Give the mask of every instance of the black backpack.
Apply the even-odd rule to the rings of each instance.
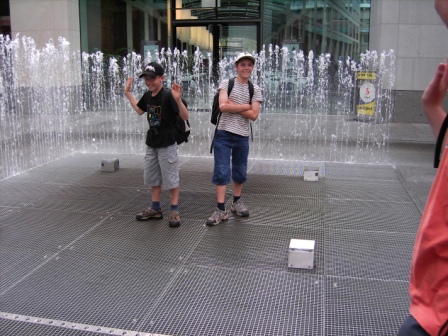
[[[188,120],[185,121],[178,116],[180,115],[176,115],[175,134],[175,138],[176,142],[178,145],[184,142],[188,142],[188,138],[190,134],[190,125]]]
[[[216,126],[210,149],[210,154],[212,153],[213,149],[213,144],[218,128],[220,118],[222,114],[219,107],[219,90],[218,90],[215,95],[213,101],[212,108],[211,123],[215,125],[217,125]],[[254,86],[252,82],[248,81],[249,88],[250,102],[251,104],[254,93]],[[228,96],[230,96],[230,94],[233,88],[234,84],[235,78],[231,78],[230,80],[229,78],[228,89]],[[252,124],[250,124],[251,129],[252,141],[253,139],[252,128]]]
[[[177,113],[174,126],[176,143],[179,145],[185,142],[188,142],[188,138],[190,134],[190,124],[188,120],[184,121]],[[164,94],[171,90],[167,89],[164,89]],[[183,103],[187,106],[186,102],[182,99]],[[166,99],[166,94],[163,99]]]

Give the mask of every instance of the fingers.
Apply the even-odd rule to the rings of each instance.
[[[433,85],[439,86],[440,83],[443,77],[445,72],[446,66],[445,64],[441,63],[438,67],[434,76],[431,82],[430,83],[431,87]]]
[[[424,92],[422,97],[422,101],[424,106],[431,106],[440,105],[445,95],[448,88],[448,65],[443,63],[438,66],[435,74],[428,86]]]
[[[442,85],[444,85],[446,89],[447,87],[448,89],[448,57],[447,60],[445,64],[443,64],[444,66],[442,80]]]
[[[428,88],[437,89],[442,90],[444,85],[445,87],[447,83],[448,76],[447,72],[448,68],[445,64],[441,63],[437,68],[436,72],[433,78],[429,84]]]
[[[126,82],[125,87],[125,92],[128,91],[132,90],[131,89],[132,83],[132,80],[133,82],[132,77],[129,77]]]

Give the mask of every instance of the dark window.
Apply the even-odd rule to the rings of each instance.
[[[0,34],[5,35],[11,35],[10,13],[9,2],[10,1],[2,1],[0,5]]]

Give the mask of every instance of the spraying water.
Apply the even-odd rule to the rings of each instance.
[[[176,49],[149,52],[145,55],[130,53],[125,57],[107,57],[101,52],[90,54],[70,50],[70,43],[61,37],[56,45],[51,41],[42,49],[37,49],[33,40],[27,37],[11,39],[0,34],[0,83],[1,179],[18,174],[26,170],[52,161],[77,151],[117,154],[143,154],[147,127],[146,120],[135,113],[122,93],[127,77],[134,77],[133,94],[139,98],[147,88],[138,77],[144,64],[153,60],[162,63],[166,72],[166,85],[170,87],[172,80],[182,84],[184,97],[189,105],[192,132],[189,143],[179,146],[179,154],[190,156],[209,156],[209,148],[214,129],[210,121],[210,110],[212,99],[221,80],[235,75],[233,59],[224,58],[218,65],[218,79],[213,78],[211,53],[205,54],[198,49],[191,55]],[[315,55],[311,51],[307,56],[301,51],[290,52],[287,48],[269,45],[255,54],[256,62],[251,80],[262,88],[264,100],[259,119],[253,123],[254,141],[250,143],[252,158],[309,161],[385,164],[389,138],[389,129],[393,108],[392,91],[395,81],[395,57],[392,51],[378,55],[373,51],[362,54],[358,63],[351,59],[334,61],[329,54]],[[375,86],[376,90],[374,113],[367,116],[358,115],[355,107],[358,101],[357,72],[368,71],[376,74]]]

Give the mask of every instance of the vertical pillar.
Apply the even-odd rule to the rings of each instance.
[[[133,48],[133,32],[132,21],[133,23],[132,16],[132,5],[131,3],[127,3],[126,6],[126,28],[127,36],[126,38],[127,42],[127,46],[128,50],[132,50]]]
[[[12,39],[18,34],[21,36],[27,36],[33,38],[38,48],[42,48],[51,38],[56,44],[60,36],[70,41],[72,50],[80,50],[80,29],[79,6],[79,0],[56,0],[52,1],[36,0],[9,0],[10,4],[11,30]]]

